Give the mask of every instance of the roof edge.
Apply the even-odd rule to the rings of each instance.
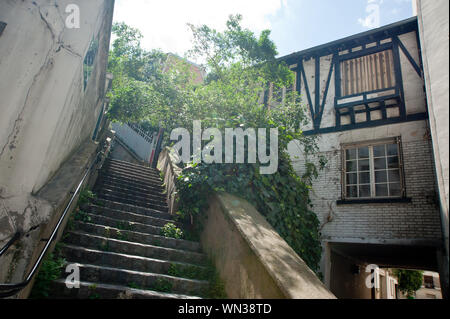
[[[355,42],[359,39],[366,37],[381,35],[392,30],[399,29],[410,26],[417,25],[417,16],[413,16],[413,17],[396,22],[374,29],[366,31],[353,35],[323,44],[299,51],[277,58],[280,60],[287,60],[298,57],[303,56],[312,55],[316,54],[321,51],[330,51],[331,47],[336,47],[334,48],[345,46],[351,42]]]

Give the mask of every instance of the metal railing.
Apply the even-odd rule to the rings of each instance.
[[[149,142],[152,143],[152,142],[154,138],[155,132],[149,132],[144,130],[140,125],[133,123],[127,123],[127,125],[140,135]]]
[[[0,298],[4,298],[14,296],[22,290],[31,282],[48,250],[52,243],[56,238],[61,225],[66,216],[70,210],[70,208],[76,197],[80,191],[84,183],[90,172],[95,165],[101,161],[101,151],[97,153],[95,158],[87,169],[68,203],[65,208],[50,236],[36,261],[33,266],[31,270],[26,278],[23,282],[17,283],[0,284]],[[21,233],[17,232],[0,251],[0,257],[17,241],[21,238]]]
[[[141,161],[148,163],[151,159],[152,151],[155,146],[155,133],[149,134],[142,129],[139,125],[135,124],[128,124],[112,123],[112,127],[115,132],[117,137],[130,149],[136,154]]]

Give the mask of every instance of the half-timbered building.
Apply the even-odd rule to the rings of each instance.
[[[293,88],[284,88],[278,95],[283,96],[291,89],[297,90],[306,106],[311,124],[303,128],[304,134],[317,136],[320,153],[327,158],[327,165],[314,183],[312,193],[313,209],[319,217],[322,242],[324,248],[321,268],[325,283],[338,298],[369,298],[376,292],[367,285],[367,278],[373,270],[372,264],[382,267],[399,267],[439,271],[442,257],[442,235],[431,139],[428,118],[417,18],[413,18],[282,57],[297,77]],[[301,151],[296,144],[289,148],[295,169],[300,173],[304,167]],[[269,104],[276,94],[270,94],[267,99]]]

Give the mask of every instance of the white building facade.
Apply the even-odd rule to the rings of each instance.
[[[443,241],[436,179],[419,37],[417,18],[415,17],[397,23],[280,58],[296,73],[295,88],[300,94],[309,112],[310,126],[302,129],[306,135],[317,135],[320,153],[327,158],[327,165],[313,185],[312,197],[313,207],[321,223],[321,237],[324,250],[321,267],[325,283],[338,298],[371,298],[372,293],[365,283],[368,275],[365,271],[367,264],[375,264],[380,267],[425,269],[439,271],[443,250]],[[304,166],[300,149],[293,145],[289,150],[293,160],[294,167],[300,174]]]

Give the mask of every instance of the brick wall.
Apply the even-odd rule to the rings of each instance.
[[[411,203],[355,204],[337,205],[336,201],[341,199],[341,153],[339,143],[343,139],[341,134],[336,138],[326,135],[325,140],[334,141],[325,147],[321,146],[321,152],[328,160],[327,165],[313,185],[312,197],[313,205],[313,211],[317,214],[322,226],[322,239],[351,238],[364,240],[377,239],[405,239],[436,240],[441,238],[440,221],[436,192],[436,188],[431,141],[416,132],[416,139],[407,138],[402,142],[405,180],[407,197],[411,198]],[[304,160],[297,160],[292,163],[296,171],[300,174],[304,165]],[[364,141],[365,132],[360,130],[359,134],[354,133],[352,138],[354,142]],[[377,129],[389,131],[388,127]]]

